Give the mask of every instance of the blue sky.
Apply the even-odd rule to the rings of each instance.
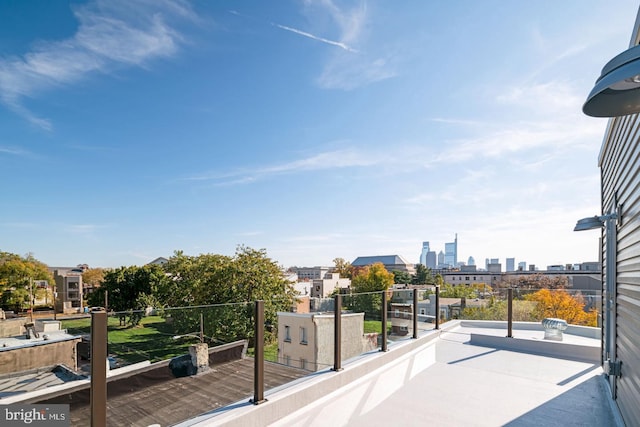
[[[84,2],[0,1],[0,185],[3,203],[0,212],[0,250],[33,256],[52,266],[86,263],[93,267],[140,265],[179,249],[190,255],[209,253],[233,254],[238,244],[263,249],[282,266],[330,265],[336,256],[351,260],[360,255],[399,254],[416,263],[424,240],[438,251],[458,232],[460,260],[513,257],[539,266],[597,260],[598,231],[574,233],[575,220],[600,213],[598,155],[607,120],[584,117],[580,108],[605,62],[627,48],[638,6],[634,1],[539,1],[373,2],[361,1],[243,1],[102,0]]]

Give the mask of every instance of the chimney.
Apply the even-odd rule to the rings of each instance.
[[[189,345],[189,353],[191,357],[191,363],[195,371],[195,374],[199,374],[205,372],[209,369],[209,358],[208,345],[205,343],[197,343],[199,344]]]

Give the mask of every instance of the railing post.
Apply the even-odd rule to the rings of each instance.
[[[341,318],[342,298],[340,294],[336,294],[334,298],[334,306],[335,310],[334,315],[334,365],[333,370],[338,371],[342,370],[341,365]]]
[[[507,337],[512,338],[513,336],[513,288],[508,288],[508,320],[508,333]]]
[[[266,401],[264,398],[264,300],[256,300],[255,305],[254,320],[255,318],[254,349],[254,397],[251,402],[255,405],[261,404]]]
[[[106,426],[107,414],[106,415],[107,392],[106,376],[107,372],[107,314],[105,311],[91,312],[91,330],[90,355],[91,359],[90,400],[91,422],[91,427],[102,427]]]
[[[437,330],[439,329],[440,321],[440,300],[439,302],[440,294],[440,286],[436,284],[435,289],[435,329]]]
[[[413,315],[413,338],[416,339],[418,338],[418,289],[414,289],[413,292],[413,311],[412,309]]]
[[[382,314],[382,341],[382,346],[381,351],[385,352],[388,350],[387,347],[387,295],[386,290],[382,290],[382,308],[381,306]]]

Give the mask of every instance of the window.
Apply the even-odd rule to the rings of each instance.
[[[290,356],[286,355],[288,356],[285,356],[285,364],[288,366],[290,366],[291,359]]]
[[[395,309],[394,313],[394,317],[398,318],[400,317],[400,313],[399,309]]]
[[[305,327],[300,327],[300,344],[306,345],[307,343],[307,332]]]
[[[422,315],[426,315],[426,310],[423,308],[420,309],[420,314]]]
[[[285,336],[284,341],[287,342],[291,342],[290,329],[290,327],[289,326],[285,326]]]
[[[307,360],[305,359],[301,359],[301,368],[306,370],[307,368]]]
[[[469,281],[470,279],[469,275],[468,277],[467,275],[465,278],[466,281]]]

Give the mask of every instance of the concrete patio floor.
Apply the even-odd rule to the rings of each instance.
[[[380,368],[273,423],[272,426],[382,426],[387,425],[420,426],[610,426],[622,425],[611,406],[599,363],[570,360],[469,344],[471,332],[478,333],[477,328],[460,327],[441,333],[440,338]]]

